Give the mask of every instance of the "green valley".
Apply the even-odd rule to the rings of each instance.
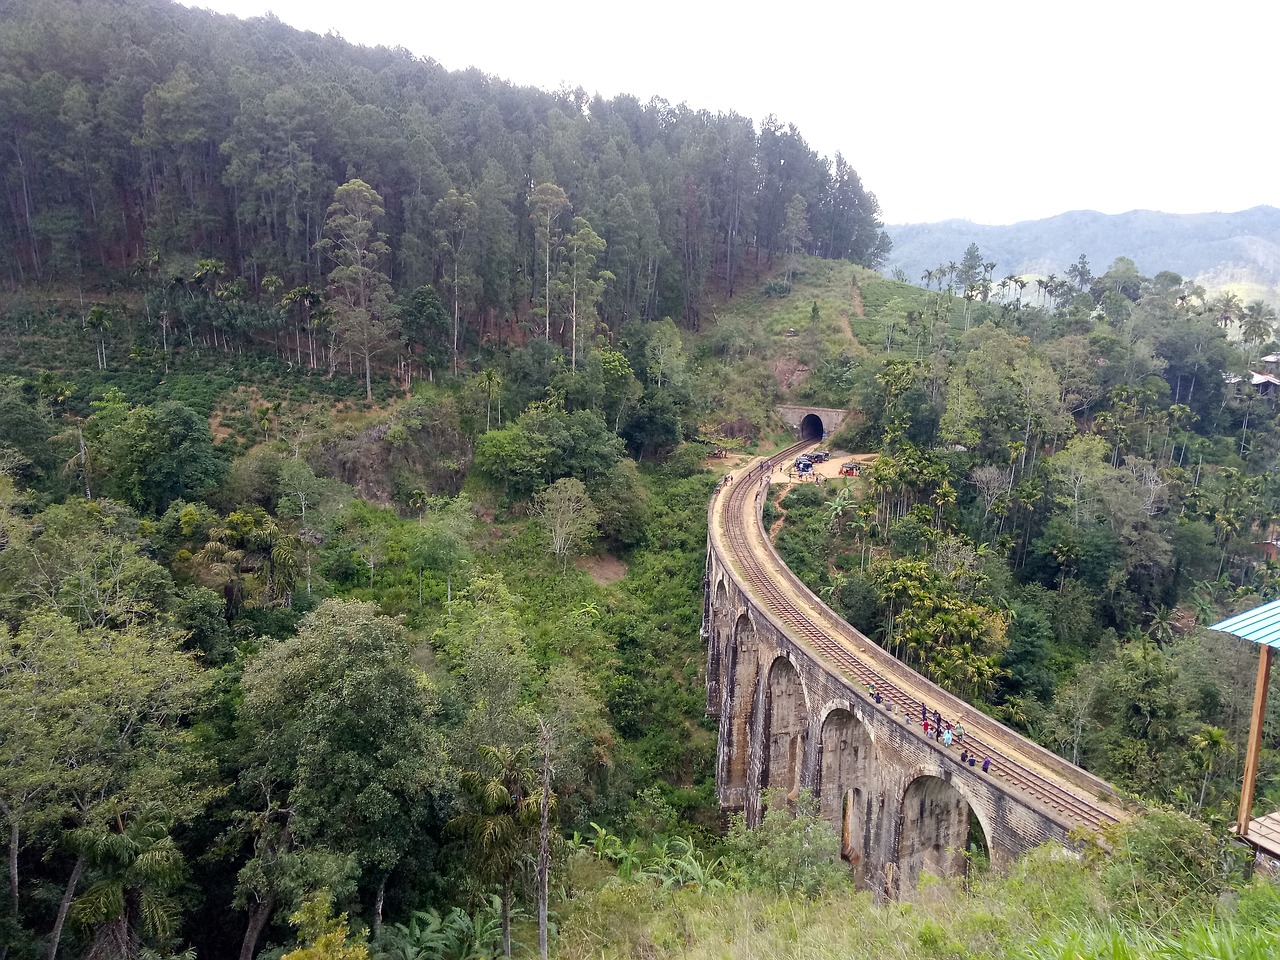
[[[0,10],[0,603],[0,812],[5,852],[0,958],[333,958],[662,957],[1141,958],[1271,956],[1280,927],[1280,892],[1233,837],[1256,651],[1205,626],[1280,596],[1275,554],[1280,381],[1275,310],[1118,257],[1107,265],[1074,258],[1037,285],[970,246],[916,283],[882,276],[893,243],[851,160],[819,155],[794,126],[671,104],[530,89],[394,51],[149,0],[18,0]],[[854,888],[837,839],[808,794],[773,801],[756,830],[719,808],[702,623],[708,504],[726,471],[794,442],[776,407],[787,402],[848,411],[829,449],[866,463],[859,475],[774,489],[763,513],[780,554],[810,588],[879,645],[958,697],[1121,788],[1140,815],[1071,849],[1044,847],[1003,873],[970,849],[964,878],[927,878],[895,904]],[[1280,733],[1271,698],[1257,809],[1280,804]]]

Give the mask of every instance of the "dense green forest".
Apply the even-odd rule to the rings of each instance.
[[[4,283],[0,304],[0,798],[7,856],[0,957],[327,957],[462,960],[547,949],[563,956],[847,952],[853,916],[867,951],[905,957],[1264,956],[1280,916],[1275,888],[1254,881],[1224,827],[1236,799],[1254,651],[1201,626],[1280,594],[1280,575],[1261,550],[1278,509],[1276,390],[1251,375],[1275,340],[1275,312],[1118,259],[1096,277],[1085,257],[1044,279],[1003,276],[975,245],[912,285],[874,273],[890,249],[874,201],[845,159],[817,157],[794,128],[662,104],[523,89],[391,51],[155,2],[25,0],[0,9]],[[782,399],[850,409],[837,449],[875,456],[862,478],[778,490],[765,512],[787,562],[853,623],[929,677],[1131,793],[1151,811],[1075,857],[1044,850],[1006,877],[990,876],[976,853],[966,879],[928,884],[901,908],[874,908],[832,857],[839,846],[803,796],[750,832],[718,811],[699,631],[708,498],[728,464],[787,442],[772,409]],[[1270,724],[1258,806],[1275,807],[1280,740]]]
[[[576,90],[555,94],[512,86],[474,71],[452,73],[400,50],[356,48],[335,37],[299,33],[272,19],[244,22],[159,2],[23,1],[0,11],[0,125],[7,131],[0,232],[9,282],[114,281],[145,273],[179,286],[220,284],[225,300],[253,304],[268,290],[321,286],[330,269],[322,244],[326,214],[338,185],[358,177],[380,192],[386,213],[379,228],[395,247],[382,265],[400,290],[443,281],[469,321],[465,337],[479,340],[526,316],[522,304],[545,294],[541,232],[551,215],[554,259],[580,256],[567,234],[582,230],[564,210],[584,219],[607,246],[598,266],[612,274],[601,311],[608,321],[673,316],[697,323],[712,276],[732,294],[745,262],[793,249],[875,265],[888,253],[876,203],[844,158],[819,158],[795,128],[769,118],[758,131],[749,119],[625,97],[607,101]],[[234,336],[264,319],[244,308],[223,320]],[[788,214],[796,197],[810,228],[803,238],[788,230]],[[195,268],[197,260],[218,261],[218,271]]]

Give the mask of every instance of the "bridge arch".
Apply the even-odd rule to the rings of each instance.
[[[808,413],[801,420],[799,427],[799,433],[802,440],[822,440],[826,433],[822,419],[817,413]]]
[[[900,893],[914,889],[923,873],[945,878],[964,875],[968,862],[965,855],[968,848],[971,828],[976,825],[980,841],[989,851],[991,832],[979,810],[952,779],[922,773],[909,782],[904,792],[899,819],[897,869],[898,889]]]
[[[708,710],[718,717],[722,706],[722,701],[733,680],[729,667],[730,658],[728,651],[732,647],[734,638],[731,631],[722,629],[716,618],[716,612],[730,610],[726,580],[722,576],[710,593],[712,599],[706,619],[706,637],[708,648],[707,682]]]
[[[729,636],[724,638],[724,650],[719,673],[725,678],[721,703],[721,729],[724,748],[719,751],[719,780],[723,800],[728,808],[744,809],[746,803],[751,747],[750,743],[758,665],[754,652],[756,640],[754,624],[744,609],[734,618]]]
[[[872,851],[872,826],[876,812],[873,808],[877,768],[875,744],[870,730],[857,714],[845,705],[827,710],[820,727],[816,790],[821,814],[840,837],[840,855],[849,862],[856,880],[864,880]]]
[[[809,724],[809,703],[803,680],[796,666],[786,654],[780,654],[773,659],[765,679],[763,727],[764,754],[760,774],[761,791],[782,790],[791,800],[797,795],[801,786]]]

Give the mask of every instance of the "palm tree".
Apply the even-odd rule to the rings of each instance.
[[[971,308],[973,301],[979,298],[980,292],[978,285],[974,284],[967,284],[962,295],[965,302],[964,309],[965,331],[969,329],[971,314]]]
[[[95,346],[95,354],[99,370],[107,369],[106,344],[107,331],[111,329],[115,317],[112,311],[100,306],[93,306],[83,320],[83,328],[94,331],[96,341]]]
[[[1241,312],[1242,303],[1238,295],[1229,291],[1225,291],[1216,298],[1212,307],[1219,325],[1225,329],[1229,329],[1233,321],[1237,320]]]
[[[844,486],[827,505],[826,514],[828,522],[828,531],[834,536],[840,528],[841,521],[846,511],[855,504],[855,499],[852,486]]]
[[[1259,298],[1250,302],[1244,309],[1242,316],[1242,334],[1245,341],[1256,345],[1260,345],[1270,340],[1274,334],[1277,315],[1275,308],[1267,304]]]
[[[1159,609],[1150,615],[1150,624],[1147,635],[1156,643],[1157,648],[1163,650],[1173,640],[1175,635],[1173,627],[1175,622],[1174,612],[1169,607],[1162,605]]]
[[[490,429],[492,401],[495,387],[500,386],[502,382],[501,377],[494,368],[490,367],[485,369],[482,375],[482,380],[486,388],[487,394],[486,421],[486,433]]]
[[[169,834],[170,818],[160,805],[149,805],[131,819],[123,809],[108,818],[109,829],[82,828],[72,832],[72,843],[95,879],[73,905],[73,916],[93,930],[93,941],[85,953],[86,957],[133,957],[139,955],[145,938],[162,946],[174,933],[179,912],[173,895],[184,879],[183,857]]]
[[[1226,731],[1218,727],[1206,725],[1203,729],[1189,738],[1190,745],[1201,758],[1204,765],[1204,771],[1198,805],[1202,810],[1208,781],[1216,761],[1221,755],[1230,752],[1232,745],[1228,738]]]
[[[464,772],[458,781],[471,807],[448,822],[448,830],[467,839],[480,872],[501,886],[502,933],[504,956],[511,957],[511,907],[514,880],[520,863],[537,831],[539,816],[537,786],[538,773],[531,765],[529,747],[480,746],[481,769]]]

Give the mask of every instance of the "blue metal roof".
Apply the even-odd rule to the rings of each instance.
[[[1260,606],[1211,626],[1209,629],[1229,633],[1246,640],[1280,649],[1280,599]]]

